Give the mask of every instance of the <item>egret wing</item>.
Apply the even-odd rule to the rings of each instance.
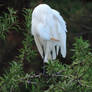
[[[64,58],[66,57],[66,35],[67,29],[66,28],[66,24],[64,20],[60,14],[59,13],[59,12],[53,9],[52,8],[53,14],[53,18],[56,23],[55,26],[56,26],[56,30],[55,30],[58,37],[60,41],[59,42],[57,46],[60,46],[61,53]]]

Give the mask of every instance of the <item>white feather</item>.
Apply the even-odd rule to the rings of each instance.
[[[38,50],[40,53],[40,54],[42,57],[43,59],[43,53],[42,44],[39,37],[36,35],[34,35],[34,39],[37,46]]]
[[[49,6],[45,4],[41,4],[39,5],[33,10],[32,17],[32,30],[31,28],[32,33],[34,36],[34,37],[38,50],[40,53],[43,59],[43,56],[44,58],[44,62],[48,62],[48,60],[51,60],[56,59],[56,55],[57,56],[59,51],[59,47],[60,47],[62,56],[65,58],[66,54],[66,34],[67,30],[66,28],[66,24],[63,18],[58,11],[55,10],[49,7]],[[55,40],[51,40],[51,38],[57,39]],[[45,54],[45,58],[43,55],[43,51]],[[56,51],[55,49],[56,46]],[[42,47],[43,45],[43,49]],[[52,51],[52,55],[51,53]]]
[[[57,22],[56,20],[56,22],[58,27],[57,28],[57,34],[59,38],[60,41],[59,44],[61,51],[61,53],[64,59],[66,56],[66,34],[67,30],[66,29],[66,25],[62,17],[56,13],[54,13],[54,17],[56,17]],[[55,14],[56,14],[57,15],[55,15]]]

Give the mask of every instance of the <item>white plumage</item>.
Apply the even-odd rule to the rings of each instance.
[[[59,48],[63,58],[67,57],[66,56],[66,34],[67,30],[66,28],[66,24],[64,20],[58,11],[55,10],[48,6],[49,5],[43,4],[41,4],[39,5],[33,10],[32,17],[32,27],[31,32],[32,30],[32,34],[34,37],[34,39],[36,43],[38,50],[40,54],[44,60],[44,62],[48,62],[48,60],[52,60],[56,59],[57,54],[58,56]]]

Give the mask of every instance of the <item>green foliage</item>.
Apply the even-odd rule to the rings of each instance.
[[[26,29],[28,33],[31,33],[31,28],[30,30],[31,26],[31,22],[32,14],[32,10],[30,9],[24,9],[24,14],[25,20],[25,24],[24,24]]]
[[[91,69],[92,63],[92,53],[90,51],[89,46],[90,46],[88,42],[89,41],[84,41],[82,40],[84,39],[80,38],[75,40],[77,41],[74,44],[74,48],[73,50],[74,54],[72,58],[73,59],[73,63],[70,65],[63,64],[57,60],[53,61],[49,61],[48,65],[46,66],[47,70],[47,71],[46,75],[38,74],[40,75],[35,75],[34,73],[30,75],[30,74],[28,75],[27,80],[31,81],[30,82],[31,87],[29,87],[29,91],[31,90],[33,92],[43,92],[44,89],[44,92],[91,92],[92,90],[92,71],[91,73],[92,67]],[[27,84],[28,86],[30,85],[28,84]]]
[[[26,30],[24,33],[25,39],[23,41],[23,46],[25,46],[21,49],[20,50],[21,55],[20,53],[19,57],[21,60],[22,61],[27,60],[25,61],[31,62],[32,60],[36,55],[36,50],[33,49],[34,42],[33,41],[33,36],[31,34],[31,28],[30,30],[31,26],[31,19],[32,15],[31,17],[32,13],[32,10],[28,9],[24,9],[25,25],[24,23],[25,27],[25,31]]]
[[[92,90],[92,71],[91,73],[92,67],[91,69],[92,61],[92,54],[89,49],[89,45],[90,46],[88,42],[89,41],[83,41],[82,38],[78,38],[80,39],[76,39],[76,43],[74,43],[74,48],[73,50],[75,54],[73,56],[73,63],[70,65],[62,65],[59,61],[57,62],[58,61],[53,62],[49,62],[48,68],[46,69],[48,69],[48,73],[50,74],[54,74],[53,76],[55,81],[55,77],[59,77],[59,80],[54,82],[53,80],[53,82],[49,87],[49,89],[45,92],[91,92]],[[56,71],[56,76],[55,74]]]
[[[4,15],[2,16],[0,16],[0,39],[5,39],[7,34],[11,29],[12,31],[15,30],[17,31],[19,27],[18,24],[17,18],[16,15],[16,11],[12,10],[14,9],[8,8],[9,13],[4,13]]]
[[[65,74],[69,67],[70,66],[64,65],[57,60],[54,61],[49,61],[47,69],[47,73],[50,75],[51,74],[62,73],[63,74],[64,73]],[[69,70],[67,73],[67,75],[69,71],[70,72]]]
[[[23,63],[24,59],[25,60],[28,62],[31,62],[33,58],[36,58],[34,57],[38,54],[36,54],[37,51],[33,49],[33,36],[32,38],[31,34],[27,33],[29,34],[25,34],[25,40],[24,38],[23,45],[24,47],[20,49],[20,50],[21,55],[20,53],[19,57]]]
[[[5,74],[4,73],[2,77],[0,77],[0,92],[11,92],[15,90],[18,92],[19,87],[18,89],[19,85],[19,84],[22,80],[20,79],[22,78],[24,74],[23,71],[23,67],[22,63],[17,62],[13,61],[14,62],[10,63],[10,69],[7,70]]]
[[[75,52],[73,58],[72,56],[73,60],[78,59],[80,60],[86,57],[86,54],[87,56],[90,52],[90,48],[89,50],[90,45],[89,45],[88,41],[83,41],[83,39],[81,38],[77,39],[76,37],[76,43],[72,44],[74,45],[74,47],[73,51]]]

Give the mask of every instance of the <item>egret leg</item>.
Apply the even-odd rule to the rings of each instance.
[[[45,50],[45,54],[44,61],[46,63],[48,63],[48,59],[50,51],[50,47],[49,49],[50,45],[49,47],[50,44],[48,40],[47,42]]]
[[[44,53],[46,55],[44,55],[43,68],[43,74],[47,75],[46,74],[46,66],[48,62],[48,56],[50,52],[49,47],[49,43],[47,41],[46,47]]]
[[[42,71],[43,69],[42,73],[43,75],[47,75],[46,74],[45,64],[43,60],[43,64]],[[42,44],[43,55],[43,59],[45,59],[45,53],[44,46]]]
[[[43,62],[43,75],[46,75],[47,73],[47,69],[46,69],[48,64]]]

